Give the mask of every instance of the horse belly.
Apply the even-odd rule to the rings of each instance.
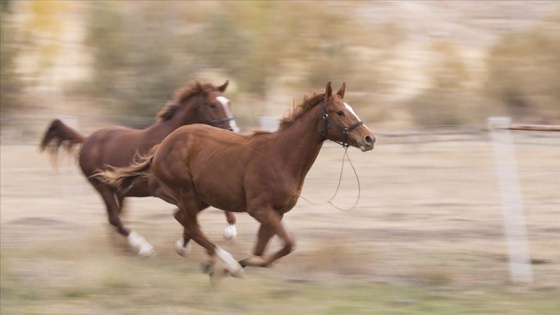
[[[246,212],[246,207],[245,198],[241,186],[234,186],[214,185],[210,184],[204,185],[195,185],[198,197],[203,201],[218,209],[235,212]],[[219,182],[219,179],[215,180]]]
[[[85,175],[90,176],[98,171],[107,169],[107,166],[120,167],[128,166],[133,160],[135,155],[139,152],[147,151],[140,147],[141,143],[136,139],[139,131],[121,127],[113,127],[99,130],[95,132],[87,138],[82,146],[79,160],[81,168]]]
[[[128,197],[145,197],[152,196],[152,194],[150,188],[148,184],[145,180],[139,179],[137,179],[131,186],[129,190],[126,191],[125,196]]]

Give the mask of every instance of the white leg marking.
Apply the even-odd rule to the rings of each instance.
[[[156,253],[152,245],[145,240],[142,236],[137,233],[133,231],[129,233],[128,240],[128,241],[130,245],[134,248],[138,250],[138,254],[145,257],[152,257],[156,255]]]
[[[226,268],[234,277],[238,277],[243,275],[243,268],[233,257],[230,253],[218,247],[217,247],[215,251],[217,257],[225,263],[226,267]]]
[[[228,224],[228,225],[224,230],[224,238],[229,240],[233,240],[235,239],[237,235],[237,231],[236,226],[235,224]]]
[[[184,241],[183,241],[182,237],[181,239],[177,240],[175,244],[176,251],[180,256],[184,257],[188,256],[191,252],[191,249],[190,242],[185,246],[183,246]]]

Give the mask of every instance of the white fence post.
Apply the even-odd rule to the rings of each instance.
[[[494,152],[494,161],[500,189],[503,218],[509,258],[509,264],[512,282],[520,282],[529,283],[533,282],[533,275],[523,209],[516,163],[514,148],[514,142],[509,129],[511,121],[510,118],[502,117],[490,117],[487,123],[490,130]]]

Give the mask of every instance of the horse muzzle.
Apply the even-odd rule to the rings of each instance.
[[[359,147],[362,152],[364,152],[372,150],[374,147],[374,146],[376,139],[373,135],[366,135],[359,141],[358,142]]]

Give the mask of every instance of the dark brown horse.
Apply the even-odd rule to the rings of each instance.
[[[202,125],[193,125],[181,127],[169,135],[152,154],[144,157],[131,166],[98,173],[108,183],[126,192],[139,177],[159,182],[158,189],[154,194],[180,207],[174,217],[184,226],[184,243],[191,239],[205,248],[210,255],[209,266],[214,264],[216,256],[225,263],[227,271],[234,276],[239,275],[245,266],[268,266],[277,259],[290,253],[294,247],[294,239],[285,229],[282,223],[283,215],[294,207],[299,197],[306,175],[313,164],[325,140],[333,140],[345,146],[353,146],[365,151],[373,150],[375,137],[357,116],[351,107],[343,101],[345,90],[345,83],[338,92],[333,94],[330,82],[326,85],[326,92],[307,98],[282,120],[276,132],[258,132],[251,135],[241,135]],[[213,244],[200,230],[197,218],[198,212],[210,206],[236,212],[247,212],[261,224],[257,234],[257,242],[252,256],[237,263],[229,253]],[[283,241],[283,247],[270,255],[264,255],[267,244],[275,234]]]
[[[99,180],[91,177],[95,172],[113,167],[121,167],[131,165],[136,154],[146,154],[155,145],[160,143],[165,137],[178,128],[184,125],[200,123],[214,126],[235,132],[239,131],[230,111],[228,99],[222,95],[228,85],[227,80],[222,86],[215,86],[209,83],[203,83],[196,81],[188,84],[175,92],[174,96],[157,115],[157,122],[143,130],[139,130],[122,127],[111,127],[98,130],[86,138],[57,119],[52,122],[43,137],[40,147],[41,151],[47,150],[51,155],[56,155],[61,146],[69,151],[81,145],[79,153],[79,162],[81,170],[91,184],[101,196],[105,202],[109,223],[114,226],[119,233],[128,238],[131,245],[138,250],[141,255],[150,256],[155,253],[153,247],[139,234],[124,227],[119,216],[122,210],[125,197],[142,197],[151,196],[147,182],[137,181],[133,188],[124,193],[117,192],[114,188]],[[228,224],[224,236],[235,237],[236,232],[235,223],[235,217],[232,213],[226,212]]]

